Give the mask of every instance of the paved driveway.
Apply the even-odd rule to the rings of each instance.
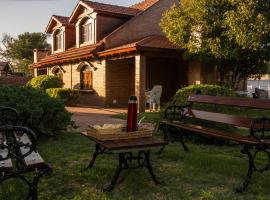
[[[104,124],[114,124],[121,123],[125,124],[126,122],[125,120],[117,119],[112,118],[111,116],[117,114],[124,113],[128,112],[126,110],[122,109],[114,109],[100,108],[80,107],[67,107],[67,110],[73,114],[72,118],[75,122],[77,126],[79,126],[78,130],[81,131],[86,131],[88,126],[88,125],[92,125],[99,124],[99,125]]]

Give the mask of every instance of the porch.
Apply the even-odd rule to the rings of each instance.
[[[187,71],[188,73],[188,64],[181,59],[181,56],[161,54],[144,54],[140,54],[128,56],[129,57],[110,58],[106,60],[106,105],[113,107],[126,107],[130,95],[136,95],[138,98],[138,106],[139,112],[144,112],[146,108],[145,96],[145,92],[152,89],[156,85],[161,85],[163,88],[161,100],[161,104],[169,101],[180,87],[188,84]]]

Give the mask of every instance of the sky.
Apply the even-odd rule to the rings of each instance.
[[[6,33],[15,37],[19,34],[26,32],[44,32],[47,25],[50,19],[53,14],[58,15],[69,16],[72,12],[79,0],[0,0],[0,39],[3,33]],[[119,5],[128,6],[139,2],[143,0],[93,0],[95,1],[105,3]]]

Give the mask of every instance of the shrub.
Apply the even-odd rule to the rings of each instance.
[[[36,77],[30,80],[26,85],[27,86],[37,89],[39,89],[43,91],[46,91],[46,89],[53,88],[59,88],[63,87],[63,83],[61,79],[60,78],[56,76],[46,75],[43,75]]]
[[[193,95],[197,93],[198,92],[203,95],[218,96],[235,96],[235,92],[229,88],[223,86],[215,85],[201,84],[203,85],[191,85],[187,87],[182,88],[177,91],[175,96],[173,97],[173,101],[174,101],[178,104],[185,103],[187,100],[189,95]]]
[[[175,103],[179,105],[188,103],[187,102],[188,96],[193,95],[198,93],[202,95],[219,96],[236,96],[235,92],[229,88],[223,86],[215,85],[209,85],[206,84],[202,85],[191,85],[187,87],[182,88],[178,90],[173,98],[172,102],[169,102],[164,109],[169,106]],[[225,106],[209,104],[205,104],[195,103],[192,107],[201,110],[203,110],[224,113],[235,113],[239,112],[239,109],[234,107]],[[200,120],[192,119],[182,119],[185,121],[194,123],[200,125],[207,126],[212,128],[215,127],[216,129],[230,131],[236,131],[236,129],[230,126],[217,123],[213,122],[208,122]],[[190,136],[188,133],[188,139],[192,140],[193,142],[206,143],[211,143],[217,140],[213,139],[205,138],[203,137],[191,134]],[[174,134],[179,130],[172,129],[170,133],[170,137],[176,137],[177,135],[178,134]],[[219,142],[216,144],[226,144],[226,142]],[[161,115],[164,116],[164,111],[166,110],[162,110]]]
[[[50,97],[55,98],[61,99],[64,100],[65,104],[68,105],[73,105],[77,103],[78,102],[79,92],[80,91],[72,89],[58,88],[49,88],[51,89],[47,89],[46,92]]]
[[[45,134],[53,136],[57,132],[62,130],[66,130],[68,126],[73,125],[73,123],[71,120],[71,115],[65,108],[63,101],[58,99],[52,98],[42,91],[31,88],[25,87],[4,86],[0,86],[0,105],[12,107],[18,110],[21,121],[23,125],[27,126],[36,132],[37,135],[41,134]]]

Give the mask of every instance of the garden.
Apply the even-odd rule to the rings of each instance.
[[[112,192],[108,193],[103,192],[102,187],[109,182],[113,174],[118,161],[117,156],[104,155],[98,158],[94,167],[87,171],[82,171],[87,165],[91,156],[95,149],[94,143],[84,137],[74,129],[70,128],[75,125],[71,120],[71,115],[65,109],[66,98],[52,96],[46,92],[58,89],[48,89],[60,85],[54,82],[51,86],[37,87],[30,83],[23,88],[2,86],[0,91],[1,95],[0,101],[2,105],[16,108],[21,116],[20,121],[38,133],[38,151],[45,161],[53,167],[53,173],[41,179],[38,189],[39,199],[71,199],[75,200],[98,199],[269,199],[270,194],[268,188],[270,177],[267,173],[254,175],[251,184],[243,194],[236,193],[235,189],[242,181],[246,174],[248,159],[240,153],[240,146],[234,143],[211,142],[207,139],[195,136],[186,138],[187,145],[191,151],[185,152],[179,143],[170,143],[161,155],[156,154],[159,149],[153,150],[152,159],[154,170],[162,185],[155,185],[146,170],[127,170],[122,174],[116,187]],[[225,87],[213,85],[195,85],[178,90],[172,102],[185,103],[188,96],[193,94],[200,90],[204,95],[232,96],[236,95],[233,91]],[[0,200],[22,199],[27,193],[27,187],[22,181],[15,179],[10,179],[1,184]],[[145,122],[154,123],[160,121],[164,109],[160,112],[141,113],[138,118],[145,117]],[[253,117],[270,114],[268,110],[251,112],[244,110],[240,113],[231,109],[229,112]],[[263,165],[266,160],[262,155],[257,161],[259,165]],[[112,117],[126,119],[126,114],[120,114]],[[160,131],[153,136],[160,139],[164,136]],[[45,78],[41,84],[54,77],[40,77],[39,79]],[[229,111],[221,107],[219,108],[225,113]],[[205,109],[209,110],[214,109],[206,105]],[[246,135],[247,130],[238,130]],[[72,96],[77,91],[70,91]]]

